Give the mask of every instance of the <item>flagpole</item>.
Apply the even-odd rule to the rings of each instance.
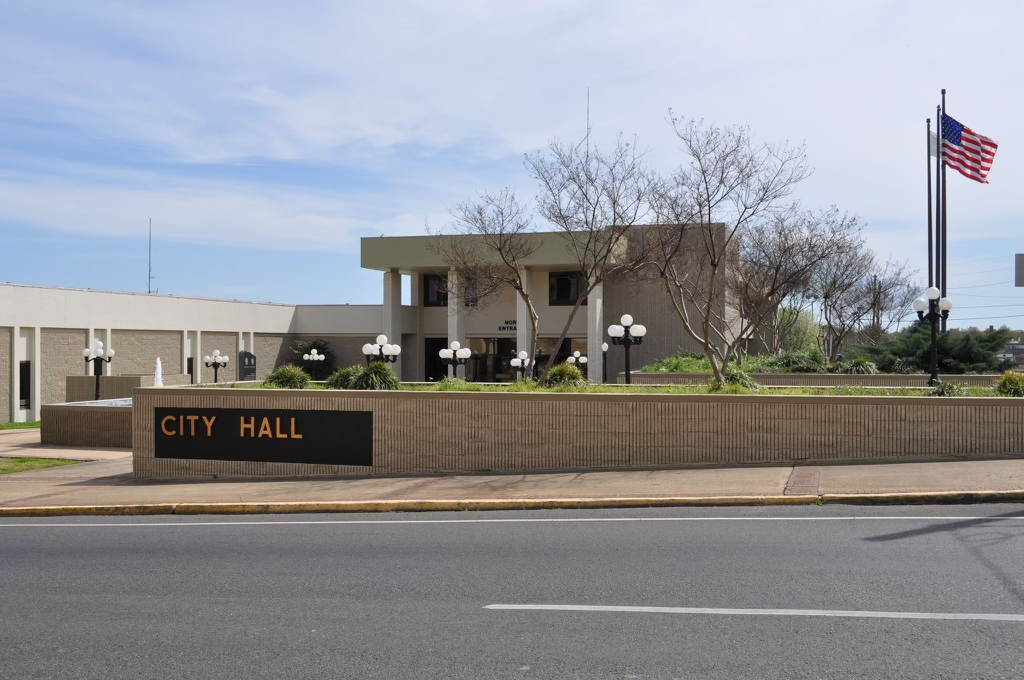
[[[941,193],[941,168],[943,160],[942,130],[941,107],[937,106],[936,113],[938,122],[937,129],[937,140],[935,178],[935,207],[934,230],[935,241],[934,258],[934,272],[935,280],[934,285],[937,287],[941,286],[941,267],[942,245],[940,229],[942,210],[940,199]]]
[[[931,134],[930,117],[926,121],[927,152],[926,157],[927,164],[926,169],[927,193],[927,229],[928,275],[928,288],[934,285],[933,240],[932,196],[931,173]]]
[[[940,291],[943,298],[947,296],[947,222],[946,189],[945,164],[941,164],[942,182],[941,192],[942,214],[941,238],[942,242],[941,273],[941,282]],[[941,105],[940,132],[945,113],[945,99],[946,91],[944,87],[941,91]],[[947,318],[942,318],[941,323],[941,328],[942,332],[946,332]],[[941,134],[940,136],[940,147],[941,145]]]

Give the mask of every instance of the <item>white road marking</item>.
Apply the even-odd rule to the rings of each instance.
[[[753,521],[781,522],[828,521],[969,521],[974,520],[997,521],[1024,521],[1024,515],[1017,516],[895,516],[767,517],[617,517],[595,518],[501,518],[479,519],[413,520],[274,520],[252,521],[190,521],[168,522],[48,522],[0,523],[0,528],[109,527],[146,527],[247,526],[304,525],[397,525],[420,524],[478,524],[501,523],[575,523],[598,522],[670,522]]]
[[[700,615],[781,616],[868,618],[943,620],[962,620],[1024,622],[1023,614],[956,613],[900,612],[841,610],[767,609],[702,608],[688,607],[614,606],[584,605],[528,604],[491,604],[483,608],[495,610],[534,610],[557,611],[607,612],[684,614]]]

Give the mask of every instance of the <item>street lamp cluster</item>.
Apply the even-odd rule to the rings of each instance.
[[[374,361],[389,363],[393,363],[397,361],[401,351],[400,345],[389,343],[386,335],[382,334],[377,336],[374,344],[364,344],[362,350],[368,365]]]
[[[525,379],[530,369],[531,361],[528,351],[522,350],[514,357],[510,361],[511,366],[516,375],[516,380],[521,380]]]
[[[309,353],[303,355],[303,361],[310,361],[314,362],[326,360],[326,356],[320,353],[315,349],[311,349]]]
[[[930,359],[930,372],[929,385],[935,386],[941,382],[938,375],[937,344],[937,329],[940,319],[946,320],[953,306],[952,301],[948,298],[942,297],[939,289],[933,286],[928,288],[926,292],[927,299],[918,297],[914,302],[914,308],[917,313],[919,320],[927,320],[930,325],[931,334]]]
[[[221,354],[220,350],[214,350],[211,355],[204,356],[204,362],[206,367],[212,367],[214,371],[214,383],[218,383],[218,370],[228,364],[230,358],[225,354]]]
[[[580,363],[584,367],[589,359],[585,356],[581,356],[581,352],[576,351],[566,359],[566,362],[570,364]]]
[[[462,347],[458,341],[451,341],[449,348],[439,350],[438,355],[443,365],[447,367],[453,367],[467,364],[473,352],[467,347]]]
[[[634,324],[632,315],[624,314],[620,319],[620,324],[609,325],[608,332],[613,344],[623,346],[625,350],[625,376],[626,384],[631,384],[631,377],[629,353],[630,346],[642,344],[647,331],[646,327],[640,324]],[[601,347],[604,351],[606,345]]]
[[[82,352],[84,359],[87,364],[92,362],[95,379],[95,400],[100,400],[100,377],[102,373],[102,364],[111,362],[115,354],[114,348],[108,348],[104,351],[104,344],[100,340],[96,339],[92,348],[84,348]]]

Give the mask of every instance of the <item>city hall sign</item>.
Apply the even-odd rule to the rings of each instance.
[[[258,462],[298,463],[328,465],[373,466],[373,413],[368,411],[317,411],[276,409],[156,408],[154,425],[156,458]]]

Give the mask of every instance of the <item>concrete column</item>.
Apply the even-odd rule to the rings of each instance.
[[[187,363],[188,330],[186,329],[181,331],[182,336],[180,349],[181,373],[186,373]]]
[[[198,328],[195,332],[195,342],[192,351],[193,362],[195,373],[195,377],[194,384],[202,384],[202,369],[204,365],[202,361],[202,342],[201,338],[202,332]]]
[[[93,346],[95,335],[95,329],[91,327],[87,331],[87,336],[86,347],[82,348],[92,348]],[[84,370],[84,375],[93,375],[92,366],[90,363],[83,360]]]
[[[588,359],[587,374],[589,380],[599,383],[604,381],[602,361],[601,345],[604,340],[603,295],[603,284],[597,284],[587,298],[587,355]]]
[[[519,292],[515,290],[516,302],[516,353],[522,351],[531,352],[531,333],[530,312],[525,302]],[[523,266],[521,270],[525,290],[532,298],[533,292],[533,280],[534,272]]]
[[[396,344],[401,344],[402,339],[401,316],[401,308],[402,290],[401,275],[398,270],[390,269],[383,274],[383,334],[387,336],[389,343]],[[402,369],[402,359],[401,354],[398,359],[391,367],[400,379],[405,379]]]
[[[19,351],[20,343],[20,326],[14,325],[11,330],[12,336],[11,347],[9,348],[11,359],[10,400],[10,422],[20,422],[19,390],[20,361],[25,360]]]
[[[463,307],[461,300],[458,294],[461,290],[456,270],[452,267],[448,274],[448,318],[447,341],[449,346],[452,341],[456,341],[465,346],[465,327]],[[456,377],[465,378],[465,366],[458,366],[455,373]]]
[[[416,326],[414,331],[416,344],[415,351],[411,356],[416,357],[415,366],[406,366],[406,371],[413,381],[425,381],[425,341],[423,329],[423,290],[422,286],[423,274],[414,271],[410,277],[410,296],[411,306],[416,310]]]
[[[41,327],[34,327],[32,333],[31,351],[32,371],[31,400],[31,420],[36,421],[40,420],[41,404],[41,365],[42,361],[41,352]]]
[[[112,347],[112,329],[104,329],[104,351]],[[113,371],[113,361],[117,361],[116,354],[112,362],[103,362],[103,375],[109,376],[114,374]],[[114,348],[115,354],[120,348]]]

